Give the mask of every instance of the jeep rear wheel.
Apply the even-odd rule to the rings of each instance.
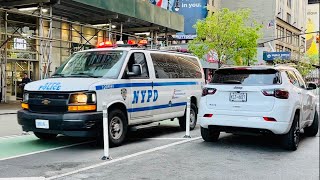
[[[214,142],[218,141],[218,140],[220,133],[219,131],[214,131],[211,129],[201,127],[201,135],[204,141],[210,142]]]
[[[313,123],[312,122],[311,126],[304,128],[304,131],[305,135],[309,136],[313,136],[317,135],[319,127],[318,116],[318,112],[316,111],[314,116]]]
[[[283,142],[284,148],[288,150],[295,151],[298,147],[300,139],[300,133],[299,118],[299,114],[295,114],[294,119],[292,123],[291,127],[288,133],[283,136]]]

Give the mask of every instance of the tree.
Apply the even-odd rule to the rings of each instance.
[[[189,43],[189,49],[197,56],[201,58],[209,52],[213,50],[217,53],[219,61],[219,67],[222,62],[226,63],[226,62],[231,60],[236,65],[241,65],[248,64],[248,61],[253,59],[256,55],[257,51],[257,39],[261,36],[260,31],[263,25],[259,25],[253,21],[250,17],[251,11],[248,9],[242,9],[235,11],[231,11],[228,9],[221,9],[221,10],[209,16],[203,20],[198,20],[194,27],[197,33],[197,37]]]
[[[275,59],[273,63],[276,64],[285,64],[290,65],[296,68],[300,73],[302,75],[304,79],[308,78],[309,75],[310,77],[311,72],[315,70],[317,65],[318,67],[319,65],[319,59],[314,57],[315,56],[309,56],[305,57],[300,59],[301,60],[293,59],[285,60],[279,59]]]

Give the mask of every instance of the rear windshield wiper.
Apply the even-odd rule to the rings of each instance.
[[[224,84],[240,84],[242,83],[238,80],[227,80],[222,82]]]

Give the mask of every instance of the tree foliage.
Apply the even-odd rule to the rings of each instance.
[[[300,73],[303,77],[303,78],[307,78],[308,75],[311,75],[309,74],[317,68],[314,66],[319,66],[319,59],[311,56],[309,56],[307,57],[301,58],[300,60],[294,59],[286,60],[276,59],[274,60],[274,64],[285,64],[290,65],[296,68]]]
[[[194,26],[196,29],[197,37],[189,43],[189,49],[197,56],[202,59],[208,52],[214,50],[217,54],[219,59],[223,64],[231,60],[236,65],[242,65],[247,64],[247,60],[252,60],[256,56],[257,50],[257,40],[261,35],[259,30],[263,27],[257,24],[250,18],[251,12],[249,9],[242,9],[235,11],[231,11],[228,9],[221,9],[221,10],[209,16],[203,20],[199,20]]]

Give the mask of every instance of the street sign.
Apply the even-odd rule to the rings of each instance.
[[[287,60],[291,58],[291,52],[264,52],[263,55],[263,60],[268,61],[272,61],[276,59]]]

